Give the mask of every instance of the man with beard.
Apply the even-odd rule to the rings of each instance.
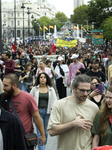
[[[50,117],[48,125],[49,134],[52,136],[58,135],[58,143],[57,150],[83,150],[81,149],[87,150],[91,150],[91,144],[92,140],[91,127],[94,119],[99,109],[98,110],[98,106],[89,100],[88,101],[87,97],[90,91],[91,85],[91,78],[86,75],[80,75],[76,76],[72,83],[73,95],[62,99],[54,104]]]
[[[26,132],[26,134],[30,134],[31,133],[32,121],[32,117],[34,121],[41,134],[39,141],[41,144],[42,146],[45,142],[45,135],[43,126],[42,121],[39,114],[37,104],[35,100],[32,95],[26,92],[22,91],[19,89],[18,78],[16,75],[12,74],[9,74],[5,76],[3,80],[3,85],[4,93],[0,95],[0,105],[5,109],[9,111],[14,114],[13,110],[12,109],[9,100],[10,102],[10,97],[13,104],[18,116],[19,117],[22,124]],[[27,150],[34,150],[34,146],[29,146],[31,147],[27,147]]]
[[[106,80],[105,74],[97,68],[99,68],[99,60],[97,58],[93,58],[92,63],[91,61],[92,69],[86,72],[86,75],[90,76],[94,76],[98,77],[101,81],[101,82],[105,82]]]

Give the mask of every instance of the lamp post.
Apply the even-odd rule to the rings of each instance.
[[[29,38],[28,43],[30,43],[30,13],[29,9],[32,9],[28,7],[27,6],[28,12],[27,11],[28,17],[28,40]]]
[[[23,10],[23,48],[24,46],[24,9],[25,7],[23,2],[21,7]]]
[[[0,53],[2,54],[3,49],[2,36],[2,19],[1,6],[1,0],[0,1]]]
[[[33,24],[32,26],[32,44],[33,42]],[[33,13],[31,17],[31,18],[33,22],[34,15],[33,17]]]
[[[14,43],[16,46],[16,0],[14,0],[14,24],[15,22],[14,27],[14,32],[15,30],[14,35],[15,39]]]
[[[36,20],[36,17],[34,21],[39,27],[39,39],[40,37],[40,22]]]
[[[3,24],[3,41],[4,39],[4,26],[7,24]]]

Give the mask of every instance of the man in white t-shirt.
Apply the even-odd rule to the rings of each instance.
[[[62,99],[55,104],[52,110],[48,126],[49,134],[52,136],[58,135],[58,143],[57,150],[91,150],[92,135],[91,134],[91,127],[94,119],[99,109],[96,104],[87,99],[87,97],[90,91],[91,85],[91,78],[86,75],[78,75],[78,77],[77,75],[73,81],[72,86],[72,88],[74,93],[73,95]]]

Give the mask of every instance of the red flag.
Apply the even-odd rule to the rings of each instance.
[[[56,53],[56,45],[53,44],[49,53],[50,56],[54,50]]]
[[[13,43],[11,43],[12,47],[12,49],[16,52],[17,52],[16,47]]]
[[[30,45],[29,48],[29,50],[32,54],[32,50]]]

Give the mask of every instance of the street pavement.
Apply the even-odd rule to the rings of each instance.
[[[57,150],[57,136],[51,137],[49,134],[48,136],[48,140],[46,145],[45,150]],[[70,90],[70,88],[67,88],[67,96],[70,96],[71,95]],[[37,150],[38,150],[38,146],[34,149]],[[58,96],[57,97],[59,100]],[[36,133],[36,130],[35,131]]]

